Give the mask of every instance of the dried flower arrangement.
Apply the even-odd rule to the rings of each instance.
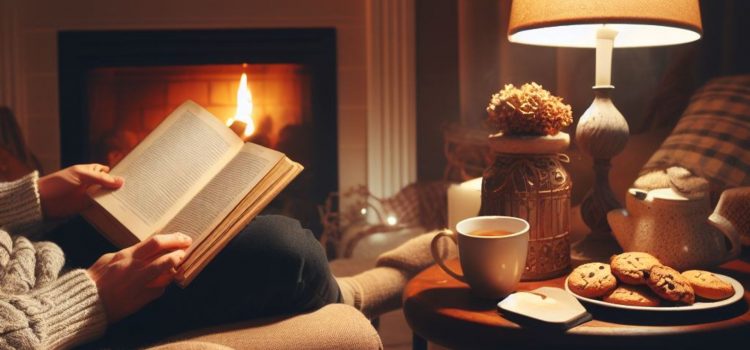
[[[492,95],[491,100],[487,108],[488,116],[486,123],[492,133],[497,133],[523,135],[554,135],[572,123],[572,111],[570,105],[563,103],[562,98],[552,95],[539,84],[533,82],[524,84],[519,89],[512,84],[508,84],[497,93]]]

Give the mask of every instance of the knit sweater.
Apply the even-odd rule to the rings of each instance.
[[[42,218],[37,184],[38,176],[36,172],[13,182],[0,183],[0,349],[48,349],[69,348],[96,338],[104,332],[107,322],[96,286],[84,270],[72,270],[59,275],[64,264],[64,255],[59,247],[49,242],[32,242],[22,235],[27,229],[40,222]],[[14,237],[10,232],[20,234]]]

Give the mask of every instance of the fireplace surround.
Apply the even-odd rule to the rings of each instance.
[[[187,30],[81,31],[61,31],[58,36],[61,149],[61,161],[63,166],[95,160],[96,145],[91,138],[92,125],[96,125],[90,106],[89,95],[91,73],[103,69],[117,69],[136,75],[139,67],[147,74],[153,74],[154,69],[164,70],[169,67],[180,66],[201,68],[234,65],[239,68],[243,64],[259,67],[288,64],[300,66],[309,71],[309,100],[299,102],[309,104],[309,114],[304,117],[310,120],[311,135],[308,139],[312,157],[305,166],[314,177],[311,193],[315,199],[322,199],[337,187],[336,112],[336,53],[335,30],[326,28],[307,28],[303,29]]]

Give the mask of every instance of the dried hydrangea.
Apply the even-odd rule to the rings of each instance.
[[[547,91],[539,84],[533,82],[524,84],[518,89],[512,84],[507,84],[501,91],[492,95],[491,100],[487,108],[488,116],[486,124],[493,133],[502,132],[506,134],[554,135],[572,123],[572,111],[570,105],[563,103],[562,98],[554,96]]]

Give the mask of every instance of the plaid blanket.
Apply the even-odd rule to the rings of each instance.
[[[709,82],[695,93],[677,125],[670,135],[641,170],[641,175],[656,170],[662,170],[672,166],[680,166],[688,169],[694,173],[724,187],[750,186],[750,75],[717,78]]]

